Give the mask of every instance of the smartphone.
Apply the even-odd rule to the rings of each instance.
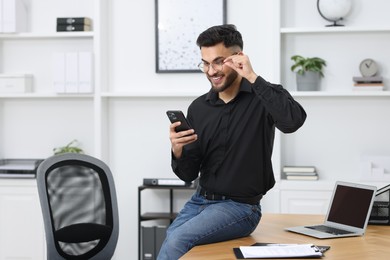
[[[175,128],[175,131],[178,132],[187,130],[192,129],[192,128],[186,119],[182,111],[178,110],[168,110],[166,113],[168,117],[172,124],[173,123],[179,121],[181,122],[181,125],[180,125]]]

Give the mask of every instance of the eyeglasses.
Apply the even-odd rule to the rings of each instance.
[[[207,73],[211,67],[217,72],[219,72],[223,70],[223,66],[225,62],[224,63],[225,58],[221,58],[217,60],[210,63],[203,61],[198,64],[198,67],[202,72]],[[235,52],[237,53],[233,53],[232,55],[236,55],[239,53]]]
[[[211,63],[203,62],[203,61],[198,64],[198,67],[202,72],[207,73],[211,67],[217,72],[223,71],[224,59],[220,59],[220,60],[215,61]]]

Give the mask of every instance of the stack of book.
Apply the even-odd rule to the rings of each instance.
[[[378,91],[382,91],[384,88],[383,80],[382,76],[373,76],[371,77],[353,77],[354,84],[353,86],[353,90],[359,90]]]
[[[283,177],[288,180],[317,180],[319,179],[318,175],[314,166],[284,166],[282,172],[283,170]]]
[[[92,23],[91,19],[87,17],[59,17],[61,18],[57,18],[57,32],[63,32],[82,31],[91,31],[91,27]]]

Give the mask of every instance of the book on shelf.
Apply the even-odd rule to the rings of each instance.
[[[318,180],[319,178],[320,177],[316,174],[314,175],[288,175],[286,176],[286,180]]]
[[[91,27],[88,25],[80,25],[74,24],[76,25],[57,25],[57,32],[62,32],[79,31],[91,31]]]
[[[284,166],[282,170],[284,173],[289,172],[308,172],[312,173],[316,172],[316,170],[315,166]]]
[[[353,77],[353,81],[356,83],[383,83],[383,77],[381,76],[372,76],[370,77]]]
[[[92,21],[90,18],[86,17],[58,17],[57,20],[57,25],[89,25],[89,27],[92,23]]]
[[[384,84],[382,83],[355,83],[353,86],[353,90],[373,91],[380,91],[384,90]]]
[[[360,86],[356,86],[358,87],[353,87],[352,90],[355,91],[383,91],[384,89],[384,87],[374,87]]]

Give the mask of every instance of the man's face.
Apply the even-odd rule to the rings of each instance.
[[[212,86],[212,90],[216,92],[222,92],[231,86],[236,79],[238,75],[238,73],[227,66],[223,66],[223,61],[228,57],[234,54],[231,48],[226,48],[222,43],[209,47],[201,47],[201,54],[203,63],[206,69],[209,69],[205,73]]]

